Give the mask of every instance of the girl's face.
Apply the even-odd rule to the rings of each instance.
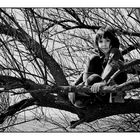
[[[98,46],[103,53],[107,53],[110,49],[111,41],[109,38],[102,38],[98,40]]]

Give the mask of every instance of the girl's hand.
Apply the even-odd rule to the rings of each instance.
[[[100,91],[100,89],[106,84],[103,82],[98,82],[100,83],[96,83],[91,86],[91,91],[94,93],[96,93]]]

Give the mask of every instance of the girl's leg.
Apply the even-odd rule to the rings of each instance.
[[[90,75],[95,74],[101,75],[102,71],[103,71],[102,62],[99,56],[95,55],[97,56],[93,56],[88,63],[84,73],[83,76],[83,81],[86,81]]]

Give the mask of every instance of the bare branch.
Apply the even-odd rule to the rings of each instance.
[[[129,47],[128,48],[123,50],[122,53],[122,55],[125,55],[134,50],[140,46],[140,44],[135,44],[133,45],[129,45]]]
[[[0,23],[0,33],[14,37],[20,42],[24,44],[27,48],[28,49],[33,51],[36,56],[37,57],[43,61],[46,66],[48,66],[49,69],[51,73],[56,81],[57,84],[60,85],[68,85],[68,83],[66,79],[62,70],[56,61],[47,53],[45,48],[41,48],[40,44],[37,42],[32,38],[24,31],[18,30],[11,27],[10,26],[8,27]],[[58,74],[59,72],[59,76]]]
[[[29,99],[25,99],[9,107],[6,111],[6,112],[1,113],[0,116],[0,124],[2,124],[8,116],[12,116],[17,112],[21,110],[30,106],[35,105],[35,99],[31,98]]]

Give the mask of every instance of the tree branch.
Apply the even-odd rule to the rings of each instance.
[[[71,86],[47,86],[39,84],[37,84],[34,82],[28,79],[23,79],[25,80],[15,77],[9,76],[5,76],[1,75],[0,78],[0,83],[1,83],[0,87],[7,85],[7,89],[7,90],[13,88],[19,88],[24,87],[27,91],[27,92],[31,94],[32,98],[36,103],[37,105],[46,107],[50,107],[67,111],[71,112],[78,115],[80,119],[78,122],[73,123],[71,127],[75,127],[81,123],[86,121],[87,122],[93,121],[100,118],[106,117],[112,115],[123,113],[131,113],[135,112],[140,113],[140,112],[137,107],[140,107],[140,101],[132,101],[128,103],[124,103],[122,109],[122,104],[116,104],[118,103],[112,104],[104,104],[98,103],[94,104],[94,103],[82,109],[77,108],[70,103],[68,99],[68,93],[71,92],[79,93],[84,98],[85,94],[91,98],[96,98],[95,94],[94,94],[90,88],[91,87]],[[128,81],[120,85],[109,86],[105,86],[101,89],[100,93],[101,95],[105,94],[114,93],[121,91],[128,91],[132,89],[140,88],[140,83],[139,79],[134,81]],[[17,112],[21,103],[18,103],[14,106],[13,104],[12,108],[16,108],[15,110],[11,109],[7,109],[6,114],[1,114],[1,122],[3,122],[7,116],[12,115]],[[116,72],[112,79],[122,70],[122,71],[140,63],[139,59],[126,63],[123,68]],[[133,105],[132,109],[130,111],[130,105]],[[106,113],[102,113],[105,112],[106,110]],[[61,100],[58,99],[61,98]]]
[[[35,102],[36,100],[32,98],[28,99],[25,99],[11,106],[4,112],[0,114],[0,124],[2,124],[8,116],[12,116],[17,112],[30,106],[35,105]]]
[[[134,50],[137,48],[139,47],[137,46],[140,46],[139,44],[135,44],[133,45],[129,45],[129,47],[128,48],[123,50],[122,53],[122,55],[125,55]]]
[[[126,102],[122,104],[123,103],[116,103],[112,104],[108,103],[104,104],[100,103],[94,103],[90,105],[85,108],[81,109],[74,107],[68,100],[67,96],[69,91],[80,93],[84,92],[85,94],[90,95],[94,95],[91,90],[90,87],[67,86],[62,86],[48,87],[44,88],[41,86],[36,87],[36,85],[32,85],[30,89],[35,89],[33,90],[29,90],[29,91],[33,97],[31,101],[31,104],[28,99],[16,104],[11,107],[10,106],[6,112],[7,113],[2,113],[0,117],[1,119],[1,124],[5,120],[7,116],[11,116],[12,115],[18,111],[26,107],[36,104],[39,106],[50,107],[59,109],[71,112],[76,114],[79,116],[80,120],[73,123],[71,127],[73,128],[83,122],[90,122],[95,120],[98,119],[113,115],[128,113],[140,113],[140,101],[136,101]],[[102,89],[102,93],[106,93],[107,94],[111,92],[113,93],[119,91],[125,91],[140,87],[140,82],[138,81],[130,81],[123,84],[116,86],[107,87],[107,86]],[[59,100],[54,98],[61,96],[59,97],[65,97],[65,99],[62,98],[62,103],[58,101]],[[55,95],[53,94],[57,94],[57,96]],[[94,98],[94,96],[91,97]]]
[[[68,83],[62,70],[60,67],[60,65],[47,53],[45,48],[41,47],[39,43],[37,42],[29,35],[24,31],[20,29],[20,30],[13,28],[10,26],[6,27],[8,26],[2,24],[1,22],[0,24],[0,33],[3,34],[13,37],[18,41],[25,45],[26,46],[28,50],[32,50],[34,54],[35,54],[37,58],[41,59],[44,63],[49,69],[51,74],[52,74],[54,78],[56,83],[59,85],[68,85]],[[59,72],[59,76],[58,74]]]

